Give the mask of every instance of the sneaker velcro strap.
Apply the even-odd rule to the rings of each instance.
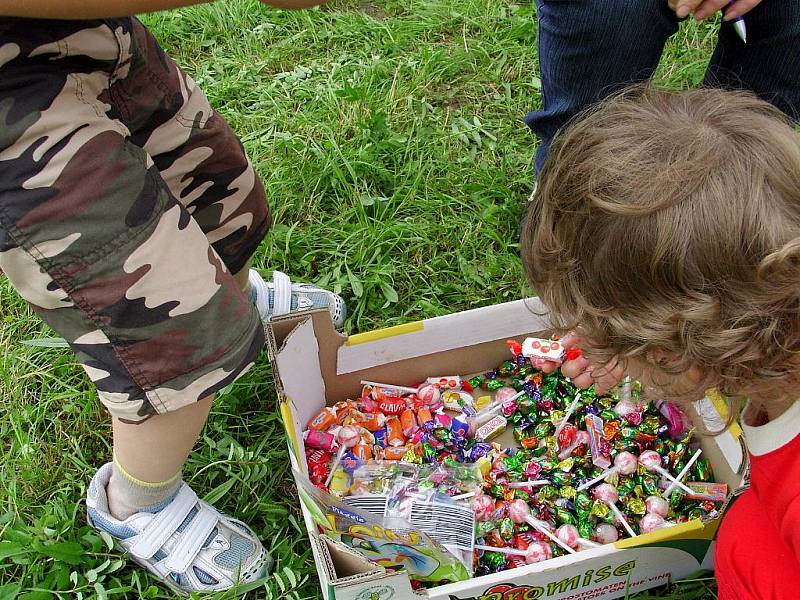
[[[198,502],[197,494],[184,482],[175,498],[163,509],[159,512],[141,533],[126,541],[130,542],[129,553],[136,558],[146,560],[151,559],[165,543],[177,530]]]
[[[183,532],[180,540],[171,551],[165,566],[171,571],[179,573],[185,573],[192,564],[200,551],[205,541],[219,522],[218,514],[202,503],[199,503],[199,510],[187,528]]]
[[[292,290],[291,281],[288,275],[276,270],[273,273],[273,280],[274,292],[272,312],[274,316],[284,315],[289,313],[291,309],[291,300]]]

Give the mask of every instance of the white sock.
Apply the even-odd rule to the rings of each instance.
[[[108,504],[110,513],[119,520],[124,520],[139,512],[156,512],[165,506],[177,492],[182,482],[181,473],[178,473],[167,481],[153,483],[141,481],[128,474],[115,458],[113,464],[113,471],[107,487]]]

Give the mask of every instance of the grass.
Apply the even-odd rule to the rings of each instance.
[[[343,293],[351,310],[347,331],[367,330],[517,298],[525,292],[516,243],[517,224],[532,183],[530,166],[536,142],[520,121],[527,111],[540,106],[534,7],[505,0],[347,1],[306,12],[273,11],[254,0],[231,1],[149,16],[145,21],[178,62],[193,75],[241,137],[268,190],[276,224],[256,255],[257,266],[284,270],[298,280],[311,281]],[[5,279],[0,280],[0,439],[3,445],[0,469],[0,598],[165,598],[173,596],[140,570],[128,567],[85,522],[83,500],[88,479],[110,455],[108,420],[83,372],[65,349],[23,346],[22,341],[55,335],[21,302]],[[292,488],[269,366],[265,359],[217,401],[212,417],[186,468],[186,478],[201,495],[252,524],[278,561],[276,576],[251,595],[264,598],[318,598],[318,585]],[[671,41],[656,79],[664,85],[680,89],[700,82],[715,39],[715,26],[687,23]],[[695,580],[639,598],[714,598],[714,580]]]

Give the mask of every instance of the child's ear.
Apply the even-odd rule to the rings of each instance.
[[[687,376],[691,383],[696,385],[700,383],[704,376],[703,371],[699,367],[695,365],[690,368],[687,372]]]

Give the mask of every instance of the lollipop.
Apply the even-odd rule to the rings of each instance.
[[[556,534],[559,539],[572,548],[578,548],[579,546],[590,547],[598,547],[599,544],[580,537],[577,527],[571,524],[563,524],[556,530]]]
[[[627,451],[623,451],[618,453],[614,459],[614,466],[604,471],[596,477],[580,485],[576,491],[582,491],[589,488],[596,483],[614,474],[619,473],[625,475],[631,475],[636,471],[638,464],[637,457]]]
[[[575,410],[577,405],[581,398],[581,394],[579,391],[575,396],[570,405],[559,424],[556,428],[554,436],[558,438],[558,435],[567,423]]]
[[[513,388],[509,386],[505,386],[500,388],[495,392],[494,401],[496,403],[501,403],[516,399],[525,393],[524,391],[519,393]]]
[[[603,523],[598,524],[593,535],[594,539],[601,544],[608,544],[616,542],[619,538],[619,534],[617,528],[611,524],[603,522]]]
[[[546,523],[531,516],[528,504],[523,499],[517,499],[512,502],[508,509],[509,516],[513,522],[519,524],[526,523],[548,538],[570,554],[576,551],[554,535]]]
[[[675,479],[679,482],[683,479],[700,456],[702,449],[697,449],[691,458],[687,463],[683,469],[678,474]],[[672,482],[664,491],[663,495],[666,499],[672,493],[677,486],[675,482]]]
[[[691,494],[692,492],[689,488],[680,482],[661,466],[661,456],[656,452],[652,450],[646,450],[639,455],[639,462],[643,467],[649,471],[657,473],[670,481],[676,486],[682,489],[687,493]]]
[[[336,437],[340,446],[336,456],[332,464],[330,472],[325,482],[325,486],[329,486],[335,472],[347,450],[357,445],[361,439],[361,433],[358,427],[352,426],[343,426],[338,430]]]
[[[637,536],[624,516],[616,505],[618,498],[618,493],[615,487],[607,483],[603,483],[593,490],[593,496],[598,500],[606,504],[631,537]]]
[[[583,430],[577,430],[573,443],[559,452],[558,457],[561,460],[568,458],[573,452],[577,448],[582,445],[588,445],[590,436],[588,432]]]
[[[362,380],[361,384],[377,388],[399,392],[403,394],[415,394],[424,404],[429,405],[436,404],[439,400],[441,395],[440,386],[426,381],[417,388]]]
[[[661,515],[650,513],[646,513],[639,523],[640,529],[643,534],[649,533],[666,527],[674,526],[676,524],[665,520]]]
[[[646,512],[663,517],[667,516],[669,509],[669,503],[665,498],[658,496],[649,496],[645,501]]]
[[[541,486],[548,485],[552,483],[549,479],[539,479],[537,480],[532,480],[517,482],[508,483],[506,487],[513,489],[522,489],[530,487],[536,487]]]
[[[471,508],[475,514],[475,518],[479,521],[490,521],[495,511],[495,501],[491,497],[481,494],[474,498],[471,503]]]
[[[497,552],[502,554],[516,556],[523,556],[526,564],[531,564],[543,561],[552,557],[552,551],[549,546],[543,542],[535,541],[530,543],[525,550],[521,550],[509,548],[503,548],[491,546],[475,545],[474,548],[480,550],[493,552]]]

